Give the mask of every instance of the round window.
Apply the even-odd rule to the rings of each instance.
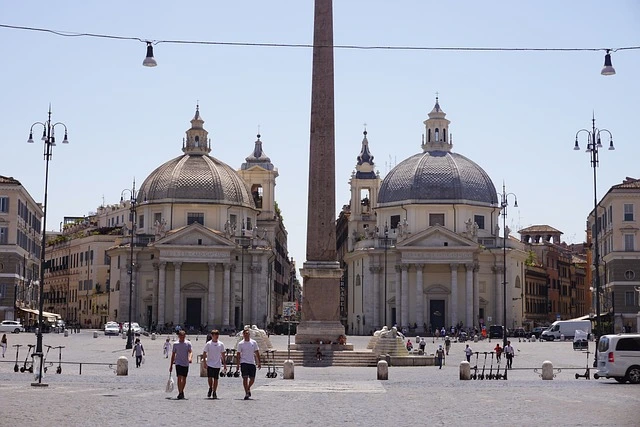
[[[633,280],[635,278],[635,274],[634,271],[630,270],[627,270],[624,274],[625,279],[628,280]]]

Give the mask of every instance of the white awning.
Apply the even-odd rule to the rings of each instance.
[[[43,311],[42,313],[44,318],[45,318],[49,321],[55,322],[57,320],[62,318],[59,314]],[[37,310],[26,308],[20,307],[20,310],[40,316],[39,315],[39,310]]]

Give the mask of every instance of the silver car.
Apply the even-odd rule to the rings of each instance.
[[[640,334],[616,334],[614,335],[605,335],[600,338],[597,349],[598,355],[598,370],[594,377],[595,379],[602,378],[612,378],[621,383],[629,382],[633,384],[640,384]]]
[[[1,322],[0,323],[0,332],[5,332],[14,333],[25,332],[25,328],[23,327],[19,321],[11,320],[5,320]]]

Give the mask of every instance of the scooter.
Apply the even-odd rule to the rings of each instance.
[[[494,379],[498,379],[497,380],[502,378],[502,374],[500,372],[500,366],[501,358],[497,358],[497,355],[496,358],[498,363],[497,364],[496,374],[494,375]]]
[[[47,347],[47,350],[44,356],[42,364],[43,366],[43,371],[46,373],[48,369],[47,365],[46,367],[46,362],[49,351],[54,347],[48,345],[44,345]],[[51,363],[50,365],[52,365]]]
[[[66,348],[63,346],[57,346],[59,347],[54,347],[54,348],[59,350],[59,363],[56,369],[56,374],[60,374],[62,373],[61,360],[61,352],[63,348]]]
[[[485,357],[484,360],[482,371],[482,372],[479,376],[480,381],[485,379],[485,370],[487,357],[488,353],[486,352],[484,352]]]
[[[494,374],[492,373],[493,365],[494,352],[490,352],[491,356],[491,362],[490,371],[487,378],[491,380],[492,379],[494,379]]]
[[[471,379],[476,380],[478,376],[477,372],[478,370],[478,364],[479,352],[475,352],[476,356],[476,360],[474,368],[474,372],[471,376]]]
[[[20,368],[20,372],[23,373],[26,371],[30,372],[28,373],[33,373],[33,362],[28,362],[29,357],[32,355],[35,345],[28,344],[28,350],[26,358],[25,357],[24,365]]]
[[[590,374],[589,359],[590,361],[589,355],[592,353],[588,351],[586,351],[587,361],[586,370],[584,374],[580,374],[576,373],[575,375],[575,379],[584,378],[588,380],[590,379]]]
[[[13,345],[13,347],[16,347],[16,356],[14,368],[14,372],[18,372],[19,370],[18,360],[19,354],[19,348],[23,345],[19,344],[15,344],[17,345]]]
[[[276,378],[278,374],[276,369],[275,362],[275,350],[266,350],[266,355],[268,371],[266,375],[267,378]]]

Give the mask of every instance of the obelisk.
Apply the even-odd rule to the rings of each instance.
[[[325,343],[337,343],[339,336],[345,333],[344,327],[340,322],[340,279],[343,273],[337,260],[335,219],[335,142],[333,41],[332,0],[315,0],[310,135],[307,237],[306,261],[301,270],[303,285],[302,319],[297,329],[296,344]]]

